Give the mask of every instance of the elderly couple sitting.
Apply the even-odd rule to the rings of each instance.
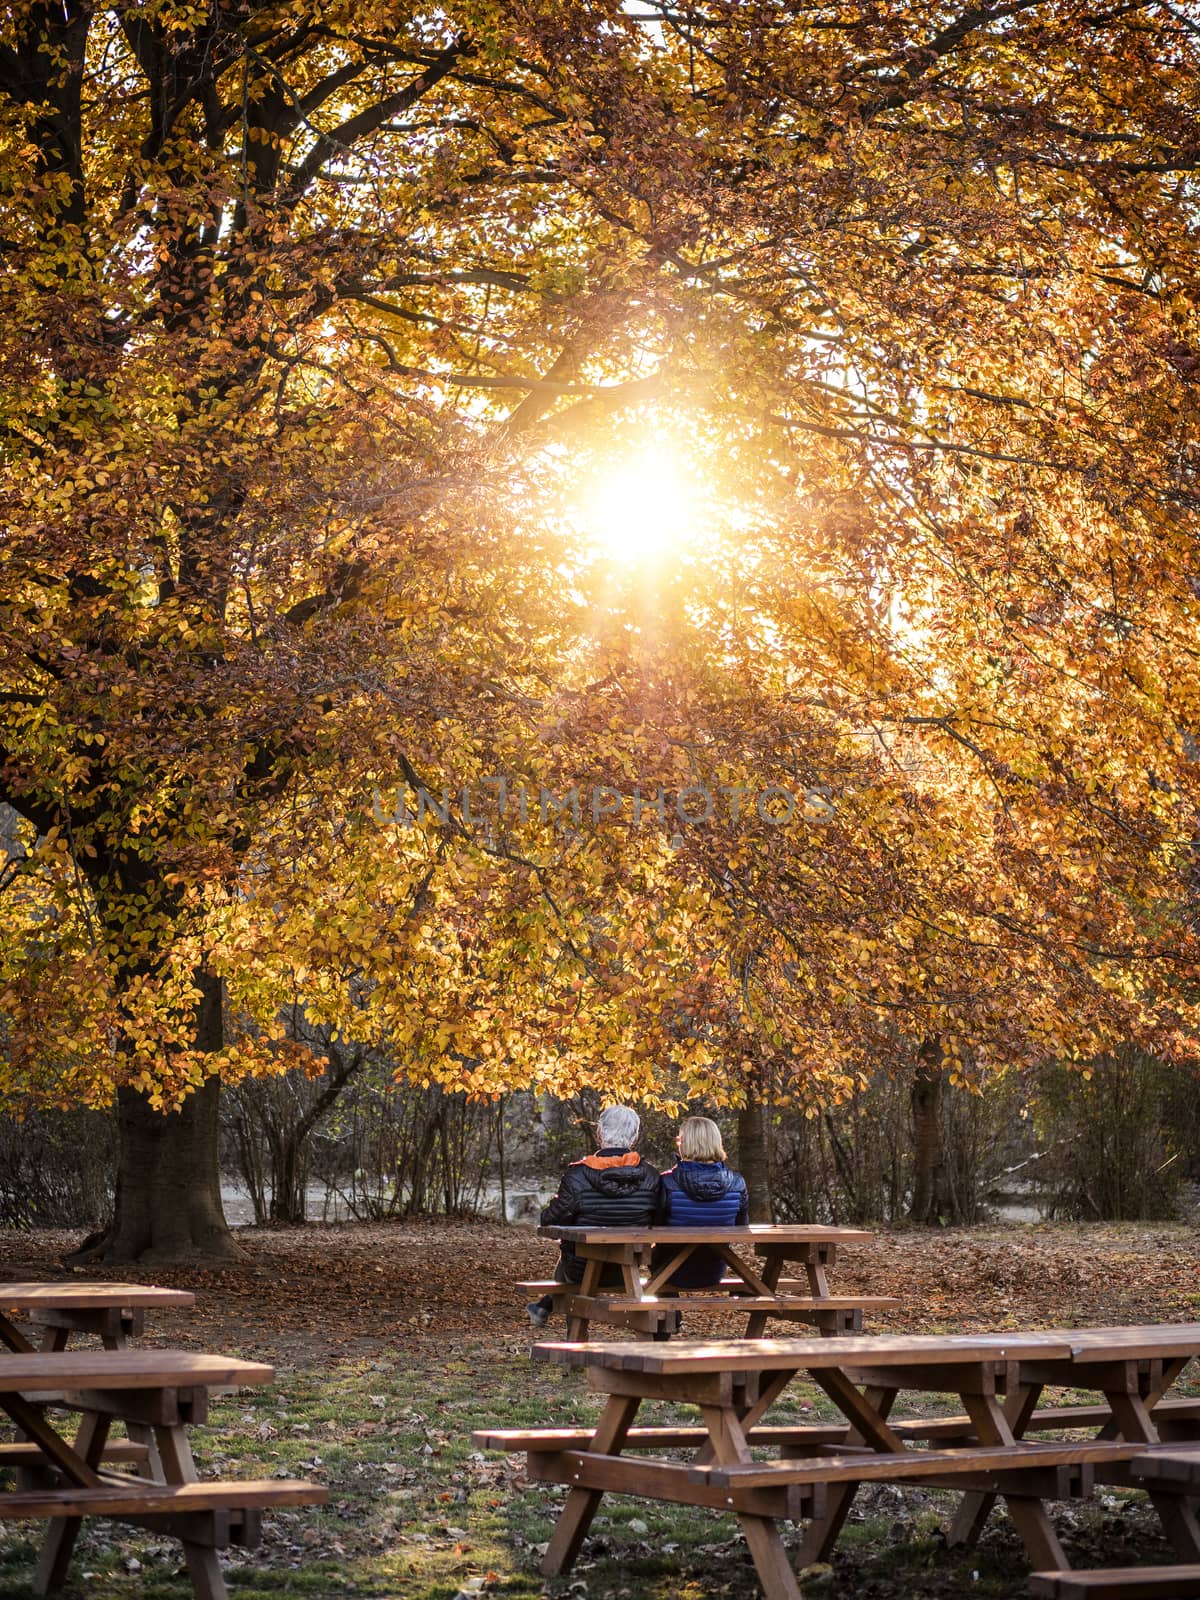
[[[631,1107],[616,1105],[603,1110],[596,1125],[600,1149],[568,1167],[553,1198],[540,1216],[544,1226],[608,1227],[681,1226],[741,1226],[749,1220],[748,1197],[745,1180],[727,1166],[720,1131],[712,1120],[700,1116],[684,1119],[677,1137],[678,1165],[661,1174],[642,1159],[634,1148],[640,1133],[640,1118]],[[671,1278],[667,1290],[714,1286],[723,1276],[724,1262],[715,1251],[697,1250]],[[563,1241],[554,1279],[561,1283],[579,1283],[585,1266],[569,1242]],[[531,1323],[544,1326],[553,1310],[553,1297],[547,1296],[526,1307]]]

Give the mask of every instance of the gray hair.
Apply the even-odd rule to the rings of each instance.
[[[607,1107],[600,1115],[596,1126],[600,1148],[633,1147],[640,1133],[640,1120],[637,1113],[631,1107],[620,1105]]]

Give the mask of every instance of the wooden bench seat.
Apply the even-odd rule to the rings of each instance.
[[[1135,1567],[1034,1572],[1030,1577],[1027,1592],[1037,1600],[1129,1600],[1195,1600],[1200,1594],[1200,1564],[1154,1567]]]
[[[509,1452],[556,1453],[566,1450],[587,1450],[593,1438],[592,1431],[586,1428],[476,1430],[471,1437],[477,1448]],[[661,1425],[629,1428],[622,1447],[628,1451],[699,1448],[708,1441],[705,1427]],[[767,1446],[797,1444],[841,1444],[847,1436],[848,1426],[844,1422],[827,1425],[759,1426],[748,1435],[750,1443],[756,1446]]]
[[[1108,1404],[1096,1405],[1070,1405],[1041,1407],[1033,1414],[1025,1430],[1027,1435],[1045,1431],[1104,1427],[1113,1419]],[[903,1419],[890,1423],[895,1432],[905,1438],[938,1438],[973,1437],[974,1427],[970,1418],[964,1415],[921,1419]],[[1153,1409],[1155,1423],[1169,1432],[1175,1427],[1192,1422],[1200,1425],[1200,1399],[1172,1397],[1160,1401]]]
[[[728,1311],[742,1313],[749,1311],[765,1311],[776,1317],[799,1317],[816,1312],[891,1309],[899,1307],[902,1302],[897,1298],[881,1296],[756,1296],[748,1294],[733,1296],[721,1294],[686,1291],[676,1296],[634,1298],[630,1296],[608,1295],[578,1298],[584,1306],[600,1306],[613,1311]]]
[[[717,1487],[764,1487],[774,1484],[946,1479],[963,1474],[995,1473],[1126,1460],[1144,1450],[1146,1446],[1119,1441],[1088,1441],[1067,1443],[1022,1443],[1014,1445],[974,1446],[892,1454],[867,1450],[829,1454],[815,1453],[806,1459],[690,1467],[689,1472],[695,1481]]]
[[[1131,1462],[1130,1475],[1149,1489],[1165,1489],[1200,1495],[1200,1443],[1186,1447],[1153,1447],[1150,1451]]]
[[[10,1468],[47,1467],[46,1458],[36,1444],[25,1442],[0,1442],[0,1469]],[[140,1464],[149,1460],[150,1451],[146,1444],[129,1439],[107,1440],[100,1459],[105,1463]]]
[[[1049,1442],[1008,1446],[977,1446],[883,1455],[865,1446],[846,1448],[846,1424],[757,1427],[747,1437],[752,1446],[804,1447],[804,1457],[731,1465],[700,1465],[688,1469],[690,1481],[714,1488],[763,1488],[779,1485],[812,1485],[832,1482],[942,1478],[1125,1461],[1146,1450],[1144,1445],[1117,1441]],[[594,1435],[587,1429],[479,1429],[471,1436],[477,1448],[528,1452],[531,1457],[560,1457],[557,1471],[567,1468],[567,1477],[576,1482]],[[705,1428],[660,1426],[629,1429],[622,1448],[629,1451],[702,1447],[709,1438]],[[610,1463],[622,1458],[605,1456]]]
[[[586,1450],[592,1438],[592,1429],[580,1427],[477,1430],[472,1436],[479,1448],[501,1450],[511,1453],[525,1451],[553,1453],[564,1450]],[[746,1435],[753,1446],[834,1445],[844,1442],[849,1430],[845,1421],[826,1424],[785,1424],[756,1426]],[[686,1449],[699,1447],[709,1438],[705,1427],[681,1424],[629,1428],[623,1448],[630,1450]],[[974,1425],[967,1415],[890,1420],[894,1433],[907,1440],[939,1440],[961,1438],[968,1443],[974,1438]],[[1043,1431],[1100,1427],[1112,1419],[1108,1405],[1041,1408],[1031,1419],[1026,1435]],[[1153,1409],[1156,1422],[1200,1420],[1200,1399],[1167,1398]],[[1131,1471],[1136,1475],[1143,1459],[1156,1464],[1180,1459],[1178,1453],[1156,1450],[1151,1457],[1138,1456],[1131,1461]],[[1200,1469],[1200,1446],[1196,1454],[1187,1456]]]
[[[516,1283],[516,1287],[519,1291],[540,1297],[551,1295],[557,1297],[579,1292],[580,1284],[551,1281],[528,1281]],[[745,1283],[735,1277],[725,1277],[718,1285],[713,1285],[713,1292],[719,1290],[739,1299],[751,1292]],[[776,1287],[779,1294],[808,1294],[809,1287],[805,1279],[782,1279]]]
[[[171,1485],[156,1484],[130,1477],[127,1488],[109,1481],[98,1487],[7,1492],[0,1496],[0,1520],[13,1520],[97,1516],[123,1517],[174,1516],[199,1512],[259,1510],[283,1506],[326,1504],[328,1492],[324,1487],[302,1480],[202,1481]]]
[[[864,1312],[896,1308],[903,1302],[887,1296],[841,1296],[814,1294],[791,1295],[684,1291],[677,1295],[636,1297],[612,1291],[590,1295],[575,1292],[566,1303],[570,1338],[583,1339],[591,1322],[623,1325],[662,1337],[675,1331],[677,1317],[715,1312],[747,1317],[745,1338],[761,1338],[770,1319],[814,1325],[823,1335],[845,1335],[861,1331]]]

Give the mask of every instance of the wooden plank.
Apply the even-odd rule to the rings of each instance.
[[[31,1467],[50,1468],[51,1464],[36,1444],[28,1441],[0,1443],[0,1468],[13,1469]],[[107,1441],[100,1456],[103,1461],[117,1463],[144,1462],[149,1458],[150,1450],[145,1443],[127,1439]]]
[[[600,1310],[661,1310],[737,1312],[764,1310],[781,1315],[788,1312],[808,1313],[822,1311],[896,1309],[904,1303],[898,1298],[882,1296],[811,1296],[698,1293],[683,1290],[678,1296],[646,1297],[638,1299],[604,1296],[591,1297],[588,1302],[592,1317],[597,1317]]]
[[[876,1236],[869,1230],[833,1226],[752,1224],[744,1227],[702,1228],[655,1227],[608,1229],[566,1226],[543,1226],[536,1229],[538,1237],[588,1244],[718,1244],[761,1243],[775,1245],[820,1242],[844,1243],[870,1241]]]
[[[709,1404],[730,1405],[734,1403],[735,1375],[723,1372],[691,1373],[682,1376],[588,1369],[589,1386],[602,1393],[645,1399],[668,1400],[697,1405]]]
[[[1102,1427],[1112,1420],[1111,1407],[1104,1405],[1069,1405],[1037,1408],[1025,1426],[1025,1434],[1042,1431]],[[897,1433],[906,1438],[955,1437],[974,1433],[971,1420],[966,1414],[947,1417],[902,1419],[890,1424]],[[1171,1418],[1200,1420],[1200,1399],[1172,1397],[1159,1401],[1151,1413],[1154,1420],[1161,1423]]]
[[[581,1428],[480,1429],[471,1435],[477,1448],[507,1451],[557,1451],[587,1448],[593,1430]],[[845,1442],[851,1430],[843,1421],[823,1425],[776,1425],[755,1427],[747,1434],[751,1445],[768,1447],[813,1444],[835,1444]],[[888,1425],[901,1440],[975,1440],[974,1426],[967,1415],[892,1420]],[[703,1426],[639,1426],[629,1429],[625,1449],[682,1449],[705,1444],[708,1434]],[[1063,1406],[1036,1412],[1027,1432],[1094,1427],[1104,1423],[1112,1416],[1107,1406]],[[1185,1416],[1200,1417],[1200,1400],[1163,1401],[1153,1412],[1156,1418],[1169,1409]],[[1139,1455],[1131,1464],[1132,1471],[1143,1461],[1168,1462],[1179,1453],[1180,1447],[1155,1449],[1153,1456]],[[6,1460],[4,1451],[19,1448],[15,1446],[0,1446],[0,1465]],[[1200,1464],[1200,1443],[1195,1458]],[[1165,1468],[1162,1476],[1170,1476],[1170,1468]]]
[[[588,1428],[538,1429],[475,1429],[471,1438],[477,1448],[514,1452],[548,1453],[587,1449],[593,1436]],[[768,1426],[755,1428],[748,1433],[749,1443],[755,1447],[797,1444],[834,1444],[843,1442],[849,1430],[845,1423],[826,1425]],[[708,1442],[708,1430],[703,1426],[635,1426],[627,1433],[624,1450],[699,1448]]]
[[[75,1350],[56,1352],[0,1353],[0,1393],[44,1394],[69,1389],[146,1389],[198,1386],[256,1386],[272,1382],[275,1371],[264,1363],[227,1356],[145,1347],[121,1350]]]
[[[603,1488],[586,1486],[578,1480],[571,1489],[554,1528],[541,1564],[543,1575],[552,1576],[571,1569],[602,1498]],[[597,1425],[589,1454],[619,1456],[625,1436],[634,1419],[640,1402],[635,1398],[610,1396]]]
[[[583,1490],[623,1494],[681,1504],[698,1505],[719,1510],[745,1511],[753,1515],[794,1519],[811,1516],[818,1497],[819,1485],[775,1485],[764,1489],[700,1484],[690,1477],[688,1465],[661,1459],[568,1450],[554,1453],[538,1453],[530,1458],[527,1476],[530,1480],[559,1483]]]
[[[1016,1334],[921,1335],[852,1335],[835,1340],[815,1339],[734,1340],[671,1346],[633,1342],[618,1344],[586,1344],[550,1341],[533,1345],[533,1358],[566,1364],[661,1373],[717,1371],[761,1371],[787,1367],[802,1369],[934,1365],[965,1361],[1022,1361],[1034,1354],[1068,1360],[1069,1352],[1056,1335]]]
[[[151,1285],[108,1282],[94,1283],[0,1282],[0,1310],[79,1309],[172,1307],[189,1308],[194,1307],[195,1295],[188,1291]]]
[[[563,1283],[556,1280],[528,1280],[516,1282],[515,1287],[521,1293],[535,1295],[568,1296],[579,1292],[581,1284]],[[725,1295],[735,1299],[749,1292],[743,1279],[728,1277],[704,1291],[688,1290],[688,1294],[711,1293],[715,1302]],[[796,1295],[811,1298],[807,1279],[794,1278],[779,1281],[774,1292],[780,1295]],[[899,1307],[904,1302],[891,1296],[850,1297],[856,1305],[869,1303],[880,1308]]]
[[[1042,1571],[1032,1573],[1029,1580],[1029,1594],[1039,1600],[1089,1600],[1093,1597],[1101,1597],[1105,1600],[1195,1600],[1200,1593],[1200,1564],[1170,1566]]]
[[[1178,1445],[1160,1446],[1137,1456],[1130,1464],[1130,1474],[1136,1481],[1153,1482],[1154,1487],[1171,1487],[1190,1490],[1200,1493],[1200,1443],[1192,1447],[1182,1447]]]
[[[888,1386],[900,1389],[928,1392],[943,1392],[959,1396],[965,1403],[967,1394],[994,1395],[1002,1380],[1007,1363],[991,1359],[979,1359],[970,1353],[946,1351],[946,1360],[940,1362],[859,1364],[856,1360],[844,1363],[844,1375],[851,1383],[869,1387]],[[840,1338],[838,1347],[851,1341]]]
[[[1014,1474],[1026,1469],[1129,1459],[1145,1448],[1124,1442],[1085,1441],[1079,1442],[967,1447],[960,1449],[863,1454],[859,1453],[818,1455],[808,1459],[765,1462],[744,1466],[690,1466],[688,1472],[699,1475],[697,1481],[721,1485],[766,1486],[782,1482],[810,1483],[852,1481],[899,1481],[934,1476],[945,1478],[960,1471]]]
[[[853,1425],[852,1439],[870,1444],[876,1449],[887,1452],[900,1452],[903,1448],[902,1443],[889,1427],[885,1417],[894,1400],[894,1390],[873,1386],[861,1394],[839,1369],[818,1370],[814,1375],[817,1382]],[[876,1397],[885,1400],[885,1405],[877,1410]]]
[[[240,1482],[202,1482],[162,1485],[131,1477],[127,1488],[104,1483],[96,1487],[5,1492],[0,1495],[0,1520],[15,1520],[95,1516],[156,1515],[296,1505],[321,1505],[328,1502],[327,1488],[301,1480],[248,1480]]]

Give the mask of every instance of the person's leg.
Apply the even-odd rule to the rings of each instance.
[[[531,1323],[536,1326],[545,1326],[554,1312],[555,1296],[547,1295],[528,1305],[526,1309]],[[579,1282],[581,1274],[579,1265],[575,1259],[567,1260],[561,1253],[554,1272],[555,1282],[567,1284]]]

